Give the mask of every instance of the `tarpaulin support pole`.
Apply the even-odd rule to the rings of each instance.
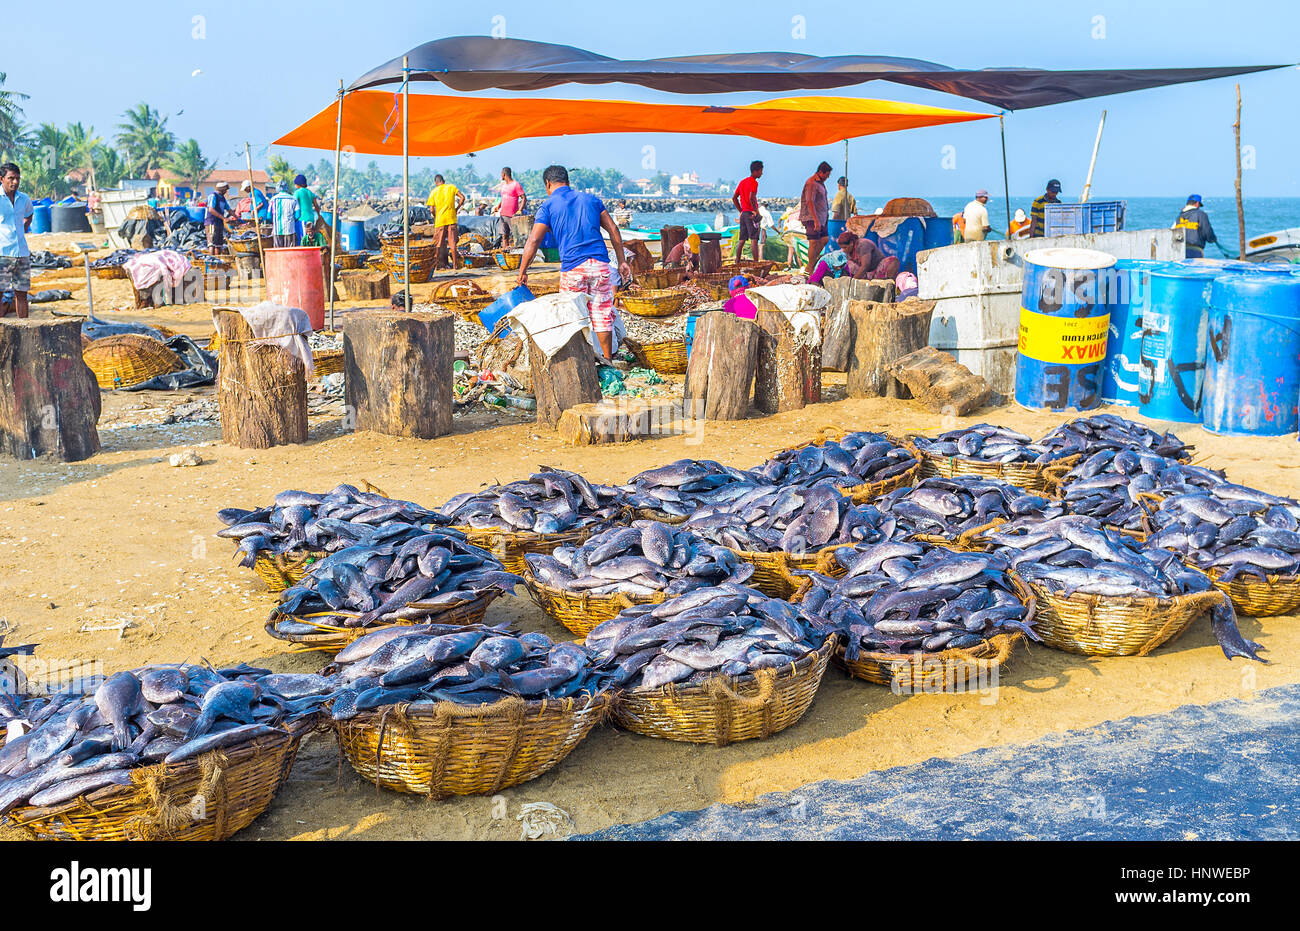
[[[337,241],[341,226],[338,210],[338,203],[340,176],[341,141],[342,112],[344,96],[344,82],[340,78],[336,124],[336,139],[333,196],[332,201],[332,219],[330,265],[329,321],[328,326],[331,331],[335,331],[335,297],[337,258]]]
[[[410,224],[409,193],[409,56],[403,56],[402,115],[403,175],[403,197],[402,201],[403,219],[403,250],[405,311],[411,312],[412,285],[410,274],[409,239]],[[450,246],[454,251],[456,247],[454,243]]]
[[[249,144],[246,140],[246,159],[249,176],[250,192],[250,208],[254,234],[256,238],[259,259],[259,263],[265,276],[265,267],[264,252],[261,239],[260,221],[256,205],[256,190],[251,160],[251,149]]]
[[[1004,196],[1006,212],[1007,226],[1007,238],[1011,239],[1011,215],[1005,134],[1004,114],[999,112],[999,120],[1001,139],[1002,159],[1004,174]]]
[[[1093,148],[1085,184],[1080,199],[1079,203],[1086,203],[1090,195],[1090,191],[1094,172],[1105,123],[1107,111],[1103,110]]]
[[[849,143],[847,137],[844,141],[844,176],[847,184],[849,176]]]

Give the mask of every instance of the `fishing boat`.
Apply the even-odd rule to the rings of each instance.
[[[1274,262],[1279,261],[1300,262],[1300,226],[1274,232],[1247,240],[1243,259],[1253,262]]]

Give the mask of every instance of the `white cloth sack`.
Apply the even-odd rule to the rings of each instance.
[[[585,330],[590,331],[590,319],[587,307],[587,298],[583,295],[563,291],[546,295],[515,306],[506,317],[531,337],[533,341],[548,360],[567,344],[575,333]]]
[[[821,341],[820,311],[831,303],[831,296],[828,291],[815,285],[801,284],[779,284],[775,285],[753,287],[746,290],[747,294],[760,296],[775,306],[785,314],[796,334],[811,344],[818,345]]]
[[[315,371],[310,348],[305,336],[313,330],[306,310],[282,306],[270,301],[264,301],[251,307],[234,308],[240,312],[256,338],[278,346],[287,352],[298,357],[304,364],[307,378],[311,378]]]

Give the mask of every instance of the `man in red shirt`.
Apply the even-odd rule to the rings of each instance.
[[[759,244],[761,222],[759,218],[757,196],[758,180],[763,174],[763,161],[754,160],[750,166],[750,175],[739,182],[733,195],[733,205],[740,211],[739,222],[739,237],[733,261],[740,261],[746,240],[751,242],[751,258],[756,261],[760,259]]]
[[[827,243],[829,211],[825,183],[832,170],[831,165],[824,161],[819,164],[816,173],[807,179],[801,193],[799,219],[805,228],[808,244],[808,258],[806,276],[811,277],[823,248]]]

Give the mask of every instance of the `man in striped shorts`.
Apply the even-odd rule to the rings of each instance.
[[[605,358],[610,359],[613,353],[613,308],[614,288],[608,249],[601,235],[602,228],[608,233],[615,255],[619,257],[618,272],[622,280],[631,278],[631,268],[625,260],[620,232],[599,198],[587,193],[572,191],[567,171],[563,166],[551,165],[542,174],[548,196],[538,211],[521,259],[518,283],[526,286],[528,268],[548,230],[554,234],[561,257],[560,291],[581,294],[588,299],[590,321]]]

